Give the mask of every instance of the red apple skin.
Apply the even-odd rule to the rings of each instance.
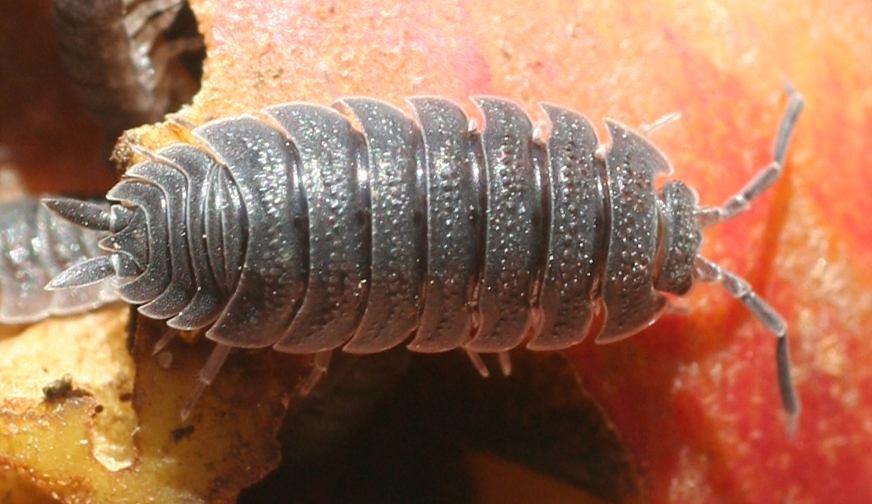
[[[717,286],[699,285],[687,298],[690,316],[668,316],[630,340],[602,347],[589,340],[567,352],[641,467],[648,499],[654,502],[869,502],[872,498],[872,340],[866,336],[872,321],[872,210],[868,140],[872,135],[872,30],[872,4],[862,0],[842,0],[836,6],[810,0],[778,1],[740,0],[729,4],[590,0],[440,1],[360,0],[336,3],[268,0],[192,0],[208,49],[202,90],[182,115],[195,123],[292,99],[330,103],[343,94],[369,95],[398,104],[408,95],[435,94],[458,100],[474,116],[468,95],[493,94],[516,100],[538,118],[537,101],[550,101],[581,111],[598,124],[607,116],[636,126],[677,111],[682,119],[652,136],[676,167],[674,176],[694,185],[704,203],[719,204],[770,160],[772,141],[784,104],[782,85],[786,79],[807,98],[783,179],[746,214],[707,232],[703,250],[706,256],[743,275],[789,321],[795,381],[804,406],[795,438],[788,440],[776,391],[772,337]],[[183,133],[169,126],[140,131],[142,144],[159,147]],[[31,164],[39,164],[37,140],[27,139]]]

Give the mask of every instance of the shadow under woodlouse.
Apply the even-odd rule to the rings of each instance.
[[[239,503],[279,500],[290,502],[404,502],[451,503],[474,502],[474,488],[465,461],[470,453],[488,452],[561,480],[606,502],[633,502],[642,494],[638,472],[631,457],[593,400],[587,396],[572,366],[559,354],[516,352],[513,376],[483,380],[459,353],[430,356],[413,355],[402,380],[381,381],[379,396],[373,397],[365,413],[350,418],[342,412],[341,402],[319,401],[325,407],[309,417],[341,428],[341,434],[325,444],[314,432],[299,428],[305,423],[290,414],[281,433],[284,449],[282,465],[262,482],[241,493]],[[361,366],[356,373],[366,374],[376,368],[366,360],[397,361],[397,349],[388,353],[361,357],[342,355],[344,374],[349,364]],[[330,387],[338,398],[353,393],[356,386],[340,379]],[[298,446],[322,447],[316,456],[301,460],[295,452]],[[378,380],[375,374],[367,381]]]

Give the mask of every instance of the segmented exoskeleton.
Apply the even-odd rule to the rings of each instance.
[[[177,144],[148,154],[108,193],[111,209],[70,200],[49,200],[48,205],[81,225],[111,233],[101,245],[107,253],[72,268],[54,280],[50,288],[68,288],[116,277],[120,298],[139,306],[139,312],[182,330],[203,329],[218,345],[203,370],[196,397],[211,382],[231,348],[271,347],[283,353],[318,353],[318,372],[323,372],[330,351],[339,348],[352,353],[378,353],[410,340],[408,347],[415,352],[439,352],[463,347],[480,366],[479,353],[498,353],[507,368],[506,351],[524,343],[532,350],[560,350],[583,341],[598,309],[604,312],[597,342],[612,342],[633,335],[659,318],[673,296],[685,295],[695,281],[719,281],[777,336],[778,373],[784,407],[793,416],[799,407],[790,382],[785,322],[743,280],[698,255],[702,228],[740,213],[779,176],[802,100],[793,92],[777,137],[773,162],[722,207],[699,208],[694,192],[679,181],[668,181],[656,192],[655,177],[671,173],[669,162],[643,135],[615,121],[606,121],[611,142],[601,145],[589,121],[575,112],[552,105],[541,105],[550,125],[546,136],[535,134],[530,118],[512,102],[488,97],[474,98],[485,124],[480,131],[454,102],[431,97],[409,99],[414,118],[387,104],[367,98],[346,98],[333,108],[301,103],[280,104],[257,113],[215,121],[193,129],[196,145]]]
[[[20,199],[13,201],[0,203],[0,324],[22,324],[31,322],[53,315],[60,315],[90,310],[103,304],[117,300],[117,294],[111,284],[93,285],[71,290],[48,291],[43,288],[51,278],[80,261],[103,255],[96,244],[104,232],[90,230],[70,223],[51,212],[34,199]]]

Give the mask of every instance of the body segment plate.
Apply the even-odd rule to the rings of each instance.
[[[125,284],[120,286],[118,290],[121,298],[130,304],[139,304],[151,301],[160,295],[168,287],[171,277],[169,251],[169,235],[162,191],[156,186],[145,182],[128,179],[124,179],[107,192],[107,199],[140,207],[145,214],[148,239],[148,259],[146,267],[142,274]]]
[[[358,324],[366,302],[368,269],[366,243],[365,199],[357,182],[357,165],[355,160],[356,134],[347,120],[333,109],[308,104],[289,104],[270,108],[266,110],[281,126],[296,148],[301,163],[302,185],[307,201],[309,238],[309,277],[304,301],[296,317],[275,347],[278,351],[293,353],[311,353],[336,348],[349,340]]]
[[[541,245],[542,207],[539,174],[531,156],[531,142],[532,126],[526,114],[516,105],[507,101],[491,98],[476,98],[475,102],[481,110],[485,121],[481,142],[485,165],[486,201],[485,259],[479,301],[481,323],[475,336],[465,347],[474,352],[499,352],[513,348],[522,342],[531,326],[531,296],[537,272],[537,250]]]
[[[209,265],[204,223],[204,201],[207,188],[206,183],[211,172],[219,169],[219,164],[207,154],[188,145],[176,145],[158,152],[160,156],[172,161],[187,180],[186,223],[188,246],[194,278],[197,288],[192,299],[176,316],[166,323],[171,327],[186,330],[202,328],[215,321],[220,313],[225,297],[220,290]]]
[[[445,351],[462,345],[470,338],[474,315],[470,301],[475,282],[479,279],[479,254],[482,219],[472,133],[468,130],[468,118],[457,105],[447,100],[436,98],[417,98],[410,100],[421,127],[424,146],[424,166],[427,206],[427,273],[424,286],[424,303],[418,332],[408,348],[420,352]]]
[[[586,118],[574,112],[549,105],[542,105],[551,123],[551,131],[546,148],[546,160],[549,175],[548,248],[539,302],[543,318],[542,331],[529,342],[528,347],[535,350],[554,350],[566,348],[583,340],[588,332],[592,317],[594,281],[604,244],[604,204],[603,189],[594,153],[597,147],[597,139],[592,126]]]
[[[603,299],[607,318],[596,342],[605,343],[629,337],[655,322],[666,306],[666,298],[654,289],[653,282],[655,256],[657,251],[658,221],[654,179],[657,175],[671,171],[667,160],[642,136],[624,125],[606,120],[612,143],[606,157],[606,168],[609,182],[610,208],[610,237],[603,286]]]
[[[207,333],[207,337],[225,345],[254,348],[272,345],[284,332],[299,306],[304,292],[306,275],[305,250],[305,229],[296,228],[294,222],[305,222],[304,202],[298,192],[296,176],[297,164],[288,141],[279,132],[253,117],[241,117],[215,122],[196,129],[192,132],[204,140],[223,161],[240,192],[247,223],[247,239],[242,270],[235,288],[223,312]]]
[[[371,273],[368,302],[362,319],[354,335],[343,350],[352,353],[373,353],[388,349],[404,341],[416,329],[421,289],[423,262],[423,203],[418,188],[416,147],[419,143],[417,130],[411,120],[396,108],[379,101],[363,98],[347,98],[340,103],[348,107],[362,126],[366,147],[371,210]]]
[[[166,203],[165,213],[168,229],[173,230],[169,234],[169,252],[171,272],[171,282],[161,295],[138,308],[139,312],[151,318],[160,319],[167,319],[176,315],[192,298],[196,289],[190,259],[185,222],[187,191],[187,182],[184,176],[171,165],[157,162],[147,162],[136,165],[126,172],[125,176],[150,182],[160,188]]]

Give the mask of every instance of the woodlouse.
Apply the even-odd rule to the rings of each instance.
[[[80,287],[114,276],[121,299],[139,306],[140,313],[182,330],[203,329],[218,344],[200,374],[200,384],[184,415],[215,376],[231,348],[271,347],[285,353],[317,353],[313,381],[325,371],[332,349],[361,353],[381,352],[407,341],[416,353],[464,348],[484,374],[479,353],[498,353],[505,371],[509,366],[507,351],[525,342],[531,350],[561,350],[584,340],[597,310],[605,310],[596,342],[605,343],[628,337],[653,323],[669,305],[668,297],[685,295],[695,281],[718,281],[777,337],[777,368],[783,406],[793,420],[799,407],[790,379],[786,323],[741,278],[699,255],[701,229],[738,215],[779,177],[802,102],[793,90],[776,138],[773,161],[722,207],[699,207],[695,193],[680,181],[669,181],[657,192],[654,178],[672,172],[667,160],[643,135],[615,121],[606,121],[612,143],[600,144],[588,119],[572,111],[543,103],[551,128],[546,137],[536,133],[528,116],[512,102],[490,97],[473,98],[485,122],[480,131],[454,102],[434,97],[411,98],[414,120],[386,103],[366,98],[343,98],[335,109],[300,102],[274,106],[257,113],[214,121],[192,130],[197,145],[177,144],[145,155],[108,194],[111,208],[73,200],[48,200],[46,205],[75,222],[110,235],[100,243],[107,254],[76,265],[54,279],[49,289]]]

